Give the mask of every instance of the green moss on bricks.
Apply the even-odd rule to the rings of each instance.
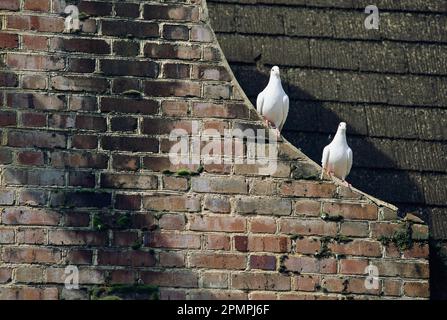
[[[191,171],[190,171],[187,169],[179,169],[176,173],[176,175],[181,176],[190,176],[192,174]]]
[[[138,240],[134,242],[131,246],[131,247],[133,250],[137,250],[141,248],[143,244],[141,240]]]
[[[107,227],[107,226],[102,220],[102,219],[99,214],[94,214],[93,217],[92,222],[94,230],[99,231],[104,231]]]
[[[407,250],[412,248],[415,242],[412,237],[412,232],[411,223],[407,222],[400,230],[396,230],[394,233],[391,237],[385,236],[381,236],[377,239],[383,244],[381,245],[387,246],[391,243],[394,243],[399,249],[401,251]]]
[[[116,222],[119,227],[124,229],[130,226],[130,218],[127,214],[123,214],[119,216]]]

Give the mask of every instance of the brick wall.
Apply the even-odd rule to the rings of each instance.
[[[263,124],[235,80],[209,25],[206,4],[203,0],[155,1],[66,1],[78,5],[82,18],[81,32],[64,34],[63,5],[57,0],[3,0],[0,4],[0,88],[1,183],[0,194],[0,299],[81,299],[122,296],[138,298],[157,295],[162,299],[261,299],[428,298],[428,227],[415,220],[397,220],[396,208],[356,190],[350,190],[335,181],[318,180],[319,167],[285,140],[280,140],[278,169],[274,175],[260,174],[257,165],[233,164],[172,165],[167,155],[173,142],[169,140],[170,130],[180,128],[191,133],[198,122],[199,133],[211,127],[221,133],[226,129],[262,128]],[[70,264],[79,269],[80,289],[71,291],[64,287],[65,269]],[[369,264],[376,266],[379,273],[378,287],[367,290],[365,269]]]

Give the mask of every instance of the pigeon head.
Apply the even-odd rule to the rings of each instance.
[[[279,77],[280,75],[280,70],[278,66],[274,66],[271,70],[271,75],[273,75]]]
[[[347,126],[348,125],[344,122],[341,122],[338,127],[338,130],[342,132],[346,132]]]

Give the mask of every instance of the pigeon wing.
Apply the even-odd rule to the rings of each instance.
[[[328,169],[328,165],[330,149],[329,145],[324,148],[322,158],[322,169],[323,167],[321,174],[321,179],[325,178],[324,177],[324,171]]]
[[[353,162],[353,154],[351,148],[348,147],[347,154],[347,161],[346,176],[348,176],[351,170]]]
[[[260,92],[257,98],[257,110],[260,115],[264,114],[263,113],[264,96],[264,91]]]
[[[289,98],[286,94],[283,98],[282,115],[282,119],[281,123],[279,127],[280,132],[281,131],[287,119],[289,111]]]

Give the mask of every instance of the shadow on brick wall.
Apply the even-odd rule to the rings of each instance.
[[[398,166],[385,154],[361,135],[357,128],[360,127],[354,123],[350,123],[348,119],[357,119],[362,122],[362,113],[357,116],[351,114],[345,118],[334,112],[323,102],[317,100],[312,96],[300,88],[287,82],[283,76],[283,87],[291,99],[288,118],[282,133],[286,139],[317,163],[321,163],[321,156],[323,148],[330,143],[337,129],[339,122],[345,121],[348,125],[348,143],[354,152],[354,165],[348,180],[354,187],[382,200],[393,204],[397,201],[407,202],[410,197],[411,202],[416,201],[423,202],[424,197],[423,190],[414,182],[412,177],[405,170],[396,175],[393,171],[366,169],[363,164],[374,162],[383,164],[384,167],[394,168]],[[270,66],[260,66],[231,64],[233,71],[240,84],[254,106],[256,106],[256,95],[263,90],[268,83]],[[447,299],[447,275],[445,271],[447,265],[445,247],[436,241],[430,241],[430,253],[431,293],[433,299]],[[429,218],[427,213],[415,206],[398,204],[400,217],[409,212],[416,213],[427,222]],[[327,134],[331,129],[334,134]]]

